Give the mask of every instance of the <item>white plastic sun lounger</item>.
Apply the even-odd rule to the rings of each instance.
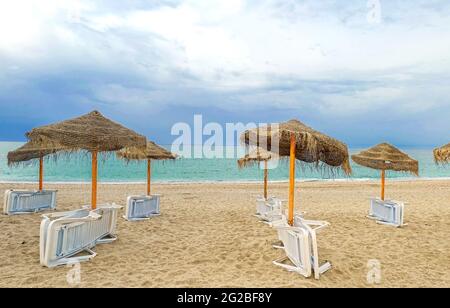
[[[368,217],[375,220],[379,223],[396,227],[400,227],[405,226],[404,221],[404,203],[392,200],[386,200],[384,201],[378,198],[372,198]]]
[[[5,193],[3,210],[4,214],[9,215],[25,214],[34,213],[41,211],[48,210],[54,210],[56,207],[56,196],[57,190],[45,190],[41,191],[29,190],[7,190]]]
[[[279,238],[283,244],[282,248],[285,250],[286,256],[276,260],[272,263],[289,271],[297,272],[305,277],[310,277],[313,271],[315,279],[319,279],[321,274],[327,271],[331,268],[331,262],[326,262],[321,265],[319,262],[319,257],[316,232],[330,224],[324,221],[304,220],[301,216],[296,216],[294,220],[294,226],[292,227],[288,225],[286,219],[273,223],[272,226],[277,229]],[[285,262],[288,260],[293,264],[291,266]]]
[[[131,196],[127,198],[126,210],[125,213],[124,218],[129,221],[137,221],[149,219],[152,217],[160,215],[160,195],[152,195],[148,196],[144,195],[145,196]]]
[[[70,264],[76,262],[88,261],[95,257],[96,253],[91,250],[96,244],[110,243],[116,240],[115,234],[118,212],[123,207],[114,204],[99,206],[96,210],[82,209],[68,212],[54,213],[42,216],[43,218],[40,228],[40,261],[41,265],[51,268],[60,265]],[[76,256],[84,251],[88,255]]]
[[[286,223],[286,218],[288,215],[288,210],[286,209],[284,214],[276,217],[280,219],[275,219],[270,222],[269,223],[270,226],[276,229],[277,229],[278,239],[280,239],[275,244],[274,242],[273,247],[279,249],[284,249],[283,244],[283,238],[285,234],[285,232],[278,230],[277,227],[284,226],[288,223]],[[298,218],[303,219],[303,218],[306,213],[307,212],[295,212],[294,215]]]
[[[275,197],[271,197],[266,200],[262,197],[258,197],[257,200],[256,212],[255,216],[261,220],[265,222],[270,222],[282,219],[282,212],[283,208],[282,204],[284,200]]]

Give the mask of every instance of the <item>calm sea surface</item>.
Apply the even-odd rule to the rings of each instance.
[[[180,158],[175,161],[167,162],[152,161],[152,180],[159,182],[205,182],[228,181],[260,181],[264,172],[257,166],[240,170],[237,165],[236,159],[196,159]],[[86,182],[90,180],[91,164],[89,155],[82,153],[69,157],[60,157],[57,161],[48,158],[45,162],[45,169],[44,179],[48,182]],[[99,165],[99,180],[103,182],[144,182],[146,177],[146,163],[127,163],[118,159],[112,154],[102,159]],[[23,144],[12,142],[0,142],[0,182],[32,182],[37,181],[38,168],[36,162],[11,168],[7,166],[7,153]],[[450,167],[439,167],[434,164],[432,154],[432,149],[401,148],[420,162],[420,178],[450,178]],[[348,179],[345,175],[324,173],[315,171],[308,168],[297,168],[297,179],[309,180],[330,179]],[[352,164],[354,173],[349,179],[379,179],[379,172]],[[269,172],[269,180],[283,181],[288,179],[288,167],[285,163],[281,163]],[[388,172],[388,178],[412,178],[410,174]],[[356,153],[361,149],[350,149],[351,153]],[[231,151],[242,153],[242,149],[237,150],[231,149]]]

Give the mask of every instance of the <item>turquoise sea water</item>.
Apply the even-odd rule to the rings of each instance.
[[[264,172],[257,166],[240,170],[237,165],[236,159],[194,159],[180,158],[175,161],[167,162],[152,162],[152,180],[159,182],[200,182],[229,181],[260,181]],[[45,161],[44,174],[44,180],[48,182],[89,182],[91,173],[91,167],[90,156],[86,154],[78,154],[69,158],[61,157],[57,161],[50,159]],[[146,178],[146,163],[127,163],[118,159],[113,155],[109,155],[101,160],[99,164],[99,180],[103,182],[144,182]],[[36,163],[32,163],[11,168],[7,166],[7,152],[18,147],[24,143],[0,142],[0,182],[37,182],[38,167]],[[433,161],[432,149],[401,148],[420,162],[420,178],[450,178],[450,168],[436,166]],[[348,179],[345,175],[341,174],[332,175],[327,173],[322,173],[306,168],[297,168],[297,179],[309,180],[330,179]],[[379,172],[352,164],[354,172],[350,179],[379,179]],[[288,167],[285,163],[281,163],[275,168],[270,170],[269,177],[271,181],[284,181],[288,179]],[[415,178],[408,174],[392,172],[388,172],[388,178]],[[350,153],[356,153],[361,149],[350,149]]]

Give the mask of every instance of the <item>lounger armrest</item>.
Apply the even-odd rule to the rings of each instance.
[[[318,231],[330,225],[328,224],[324,224],[326,225],[321,225],[311,229],[315,230],[313,231]]]
[[[104,208],[108,209],[106,208],[113,209],[122,209],[123,207],[122,205],[118,205],[114,203],[110,204],[109,204]],[[102,208],[102,206],[99,207]]]
[[[320,230],[330,225],[330,223],[325,221],[307,220],[302,220],[303,223],[313,230],[316,231]]]
[[[113,203],[111,204],[105,204],[99,205],[98,204],[97,209],[122,209],[123,207],[123,206]],[[81,207],[83,208],[82,209],[88,210],[92,211],[92,206],[90,205],[85,205]]]
[[[303,230],[303,229],[297,227],[285,226],[273,226],[275,229],[280,230],[290,231],[299,232]]]
[[[276,225],[283,221],[283,218],[279,218],[281,219],[275,220],[273,221],[268,223],[269,226],[273,228],[275,228],[280,227]]]
[[[407,204],[407,202],[402,202],[394,200],[390,200],[396,204],[400,205],[404,204],[403,205]]]
[[[88,222],[98,220],[103,216],[96,213],[90,213],[88,216],[79,218],[74,217],[62,218],[61,218],[56,221],[60,224],[75,223]]]
[[[103,216],[99,214],[94,212],[89,212],[89,215],[84,217],[74,217],[70,216],[76,212],[77,211],[68,211],[66,212],[60,212],[52,213],[41,215],[42,218],[47,219],[58,219],[61,221],[69,222],[73,221],[77,221],[79,222],[97,220],[99,219]]]
[[[20,194],[19,197],[30,197],[34,195],[29,193],[27,194]]]
[[[301,220],[306,224],[307,224],[311,226],[315,226],[324,227],[330,225],[330,223],[326,221],[309,220]]]
[[[60,218],[66,216],[68,216],[76,212],[77,211],[64,211],[66,212],[61,212],[49,213],[41,215],[41,217],[46,218]]]
[[[94,212],[90,212],[88,216],[86,218],[89,220],[97,220],[101,218],[103,216],[99,214]]]

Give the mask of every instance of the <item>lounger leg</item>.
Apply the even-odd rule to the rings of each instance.
[[[51,268],[56,267],[62,265],[85,262],[88,261],[92,260],[97,254],[93,251],[90,249],[86,249],[82,251],[84,251],[90,254],[86,256],[77,256],[65,258],[62,258],[54,261],[47,265]]]
[[[312,245],[312,262],[314,271],[314,275],[315,279],[319,280],[320,278],[320,274],[321,274],[330,269],[331,269],[331,264],[330,262],[326,262],[320,266],[319,262],[319,258],[317,241],[317,237],[315,231],[312,230],[308,233],[310,233]]]
[[[133,222],[140,221],[144,221],[149,220],[154,217],[161,216],[161,214],[151,214],[146,217],[142,217],[130,218],[125,215],[122,216],[125,220]]]
[[[407,226],[407,224],[400,225],[384,221],[380,220],[381,219],[375,216],[370,216],[370,215],[366,217],[372,220],[375,220],[376,222],[376,223],[390,226],[395,227],[400,227]]]
[[[332,267],[331,263],[327,261],[328,262],[326,262],[319,267],[319,274],[322,274],[327,271],[331,269]],[[318,279],[320,278],[315,278]]]
[[[270,224],[270,223],[265,216],[257,214],[252,215],[257,218],[258,218],[260,223]]]
[[[276,241],[272,243],[272,247],[276,249],[284,249],[284,245],[282,241],[280,240],[278,241]]]
[[[140,218],[129,218],[125,215],[122,216],[125,220],[130,221],[145,221],[150,219],[150,217]]]
[[[306,270],[303,269],[298,267],[282,263],[285,261],[290,259],[287,257],[282,257],[278,259],[274,261],[273,260],[273,264],[281,267],[289,271],[298,273],[307,278],[310,277]]]
[[[27,215],[34,214],[42,212],[46,212],[55,211],[55,209],[54,208],[50,208],[46,207],[47,208],[37,208],[31,211],[25,212],[15,212],[8,214],[11,215]]]
[[[371,215],[367,215],[366,217],[372,220],[379,220],[379,218],[375,216]]]
[[[379,220],[377,220],[376,223],[384,225],[386,225],[398,228],[403,227],[408,225],[406,224],[401,225],[387,222]]]
[[[117,240],[117,237],[115,236],[110,235],[106,235],[104,238],[100,239],[95,243],[100,244],[105,244],[113,242]]]

